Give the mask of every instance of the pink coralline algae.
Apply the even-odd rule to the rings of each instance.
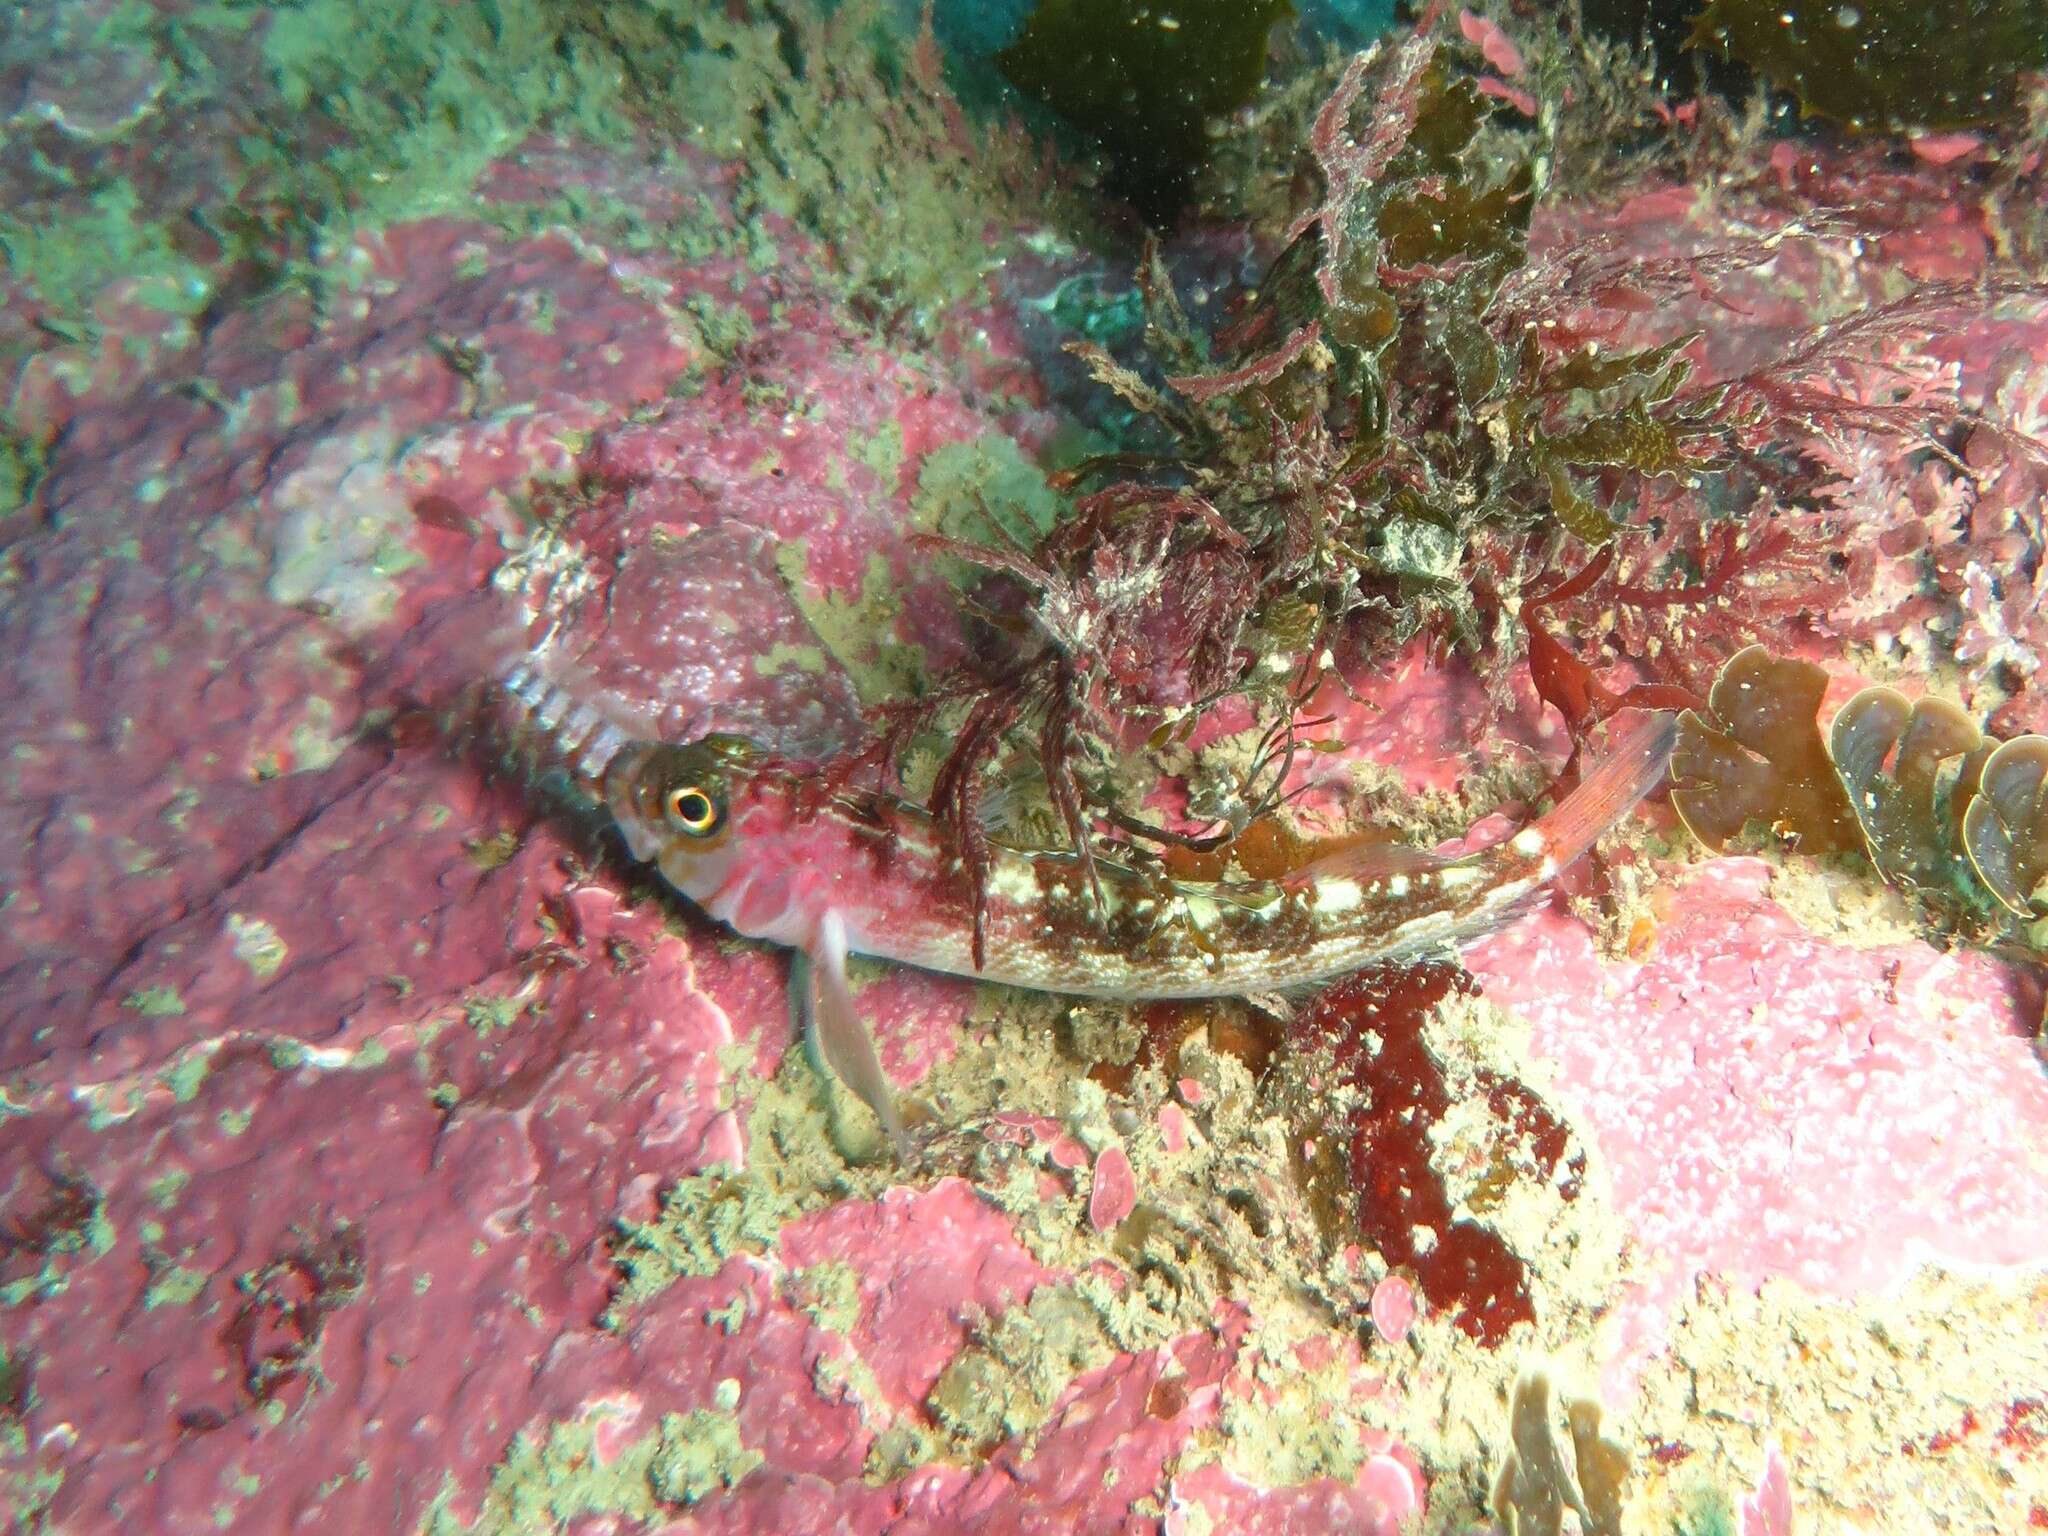
[[[1112,1146],[1104,1149],[1098,1156],[1095,1163],[1089,1210],[1090,1221],[1098,1231],[1106,1231],[1118,1225],[1129,1215],[1135,1204],[1136,1194],[1129,1158],[1121,1147]]]
[[[1370,1303],[1370,1312],[1376,1331],[1391,1343],[1400,1343],[1416,1320],[1417,1310],[1413,1286],[1398,1276],[1389,1276],[1374,1287]]]
[[[1776,1445],[1768,1447],[1763,1472],[1755,1492],[1741,1500],[1741,1536],[1789,1536],[1792,1530],[1793,1506],[1789,1481],[1783,1458]]]
[[[2048,1249],[2048,1190],[2038,1158],[2048,1124],[2048,1096],[2031,1043],[2040,1001],[2004,968],[1978,955],[1936,953],[1915,943],[1859,948],[1817,937],[1774,904],[1762,865],[1732,858],[1707,867],[1677,889],[1646,960],[1617,967],[1597,960],[1582,928],[1548,915],[1484,945],[1473,961],[1489,997],[1529,1021],[1536,1050],[1557,1069],[1563,1097],[1593,1133],[1612,1169],[1615,1201],[1650,1256],[1652,1277],[1625,1307],[1634,1363],[1661,1344],[1663,1307],[1704,1271],[1752,1283],[1776,1274],[1840,1295],[1883,1289],[1899,1277],[1902,1254],[1969,1266],[2029,1265]],[[1553,992],[1554,977],[1575,972],[1584,985]]]

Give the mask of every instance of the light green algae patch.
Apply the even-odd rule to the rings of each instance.
[[[23,1418],[19,1413],[0,1416],[0,1498],[14,1530],[27,1532],[47,1529],[41,1517],[62,1487],[65,1472],[45,1458],[37,1457],[32,1449]],[[26,1404],[35,1401],[33,1356],[0,1346],[0,1401]]]
[[[83,1195],[83,1207],[62,1221],[49,1224],[33,1244],[23,1244],[12,1260],[17,1277],[0,1286],[0,1307],[15,1307],[34,1299],[59,1295],[68,1287],[70,1270],[103,1257],[113,1250],[118,1236],[116,1227],[106,1213],[105,1196],[88,1184],[77,1184],[68,1192],[52,1196],[70,1202],[74,1195]],[[32,1273],[20,1273],[29,1260],[41,1259]]]
[[[1733,1498],[1727,1489],[1696,1475],[1694,1480],[1674,1496],[1672,1516],[1672,1536],[1737,1536],[1740,1528]]]
[[[862,1315],[858,1272],[849,1264],[836,1260],[826,1260],[793,1273],[788,1281],[797,1305],[821,1327],[841,1335],[850,1334]]]
[[[787,1222],[802,1212],[808,1202],[790,1199],[765,1180],[718,1165],[701,1174],[684,1177],[666,1191],[657,1217],[647,1222],[621,1221],[613,1253],[624,1279],[606,1316],[607,1326],[617,1326],[626,1312],[654,1297],[679,1278],[714,1276],[736,1254],[766,1252]]]
[[[463,1003],[464,1020],[481,1039],[509,1029],[526,1010],[528,998],[490,994],[476,994],[466,998]]]
[[[878,478],[885,494],[895,491],[904,460],[906,447],[901,423],[892,420],[886,423],[872,436],[851,438],[847,450],[853,459],[864,465]]]
[[[1037,1288],[1024,1304],[1007,1309],[978,1335],[943,1371],[926,1399],[935,1422],[946,1432],[955,1455],[968,1459],[984,1447],[1009,1439],[1027,1440],[1045,1423],[1060,1395],[1075,1377],[1109,1363],[1117,1353],[1093,1304],[1073,1287],[1048,1285]]]
[[[626,1410],[601,1406],[577,1421],[553,1425],[544,1441],[522,1432],[493,1475],[475,1518],[465,1523],[453,1510],[454,1490],[446,1486],[419,1526],[421,1536],[523,1536],[560,1531],[576,1521],[610,1516],[646,1523],[742,1482],[763,1460],[761,1453],[744,1445],[734,1411],[740,1399],[739,1382],[729,1378],[719,1384],[713,1407],[662,1416],[658,1431],[627,1444],[607,1461],[599,1457],[598,1429]]]
[[[116,180],[70,208],[66,217],[45,221],[13,208],[0,210],[0,250],[10,271],[23,277],[56,313],[57,325],[82,335],[92,334],[91,303],[107,286],[119,280],[131,283],[134,297],[144,305],[184,314],[197,313],[210,290],[201,267],[176,252],[167,227],[148,219],[133,184]]]
[[[704,221],[685,217],[664,229],[640,211],[569,189],[537,198],[532,216],[639,252],[664,246],[701,261],[707,243],[743,256],[754,271],[785,262],[763,216],[790,220],[829,250],[816,275],[841,291],[851,312],[892,333],[930,334],[983,296],[1007,246],[990,235],[1048,219],[1075,223],[1078,204],[1048,215],[1063,193],[1040,182],[1036,152],[1022,133],[968,124],[941,81],[936,51],[905,38],[900,8],[869,0],[833,7],[779,6],[743,17],[687,0],[637,0],[604,6],[513,0],[451,5],[439,0],[300,0],[269,8],[205,0],[182,8],[170,29],[141,4],[116,12],[138,18],[126,36],[80,43],[100,51],[117,42],[160,82],[159,100],[174,111],[234,101],[237,148],[213,197],[196,209],[166,204],[145,181],[83,186],[60,166],[36,164],[17,204],[0,211],[0,249],[11,272],[43,303],[51,333],[90,342],[96,301],[118,279],[143,303],[194,316],[213,300],[223,272],[255,273],[265,285],[323,291],[349,279],[326,256],[393,224],[438,215],[519,223],[519,209],[478,198],[478,181],[537,134],[644,154],[678,144],[735,162],[741,228],[707,237]],[[737,344],[744,317],[734,311],[700,320],[701,339],[712,351]],[[219,240],[219,257],[204,263],[182,253],[188,217]]]
[[[301,199],[328,219],[374,228],[394,219],[474,211],[469,190],[482,170],[544,125],[597,143],[629,139],[632,120],[625,96],[643,76],[626,70],[604,39],[543,0],[496,0],[488,6],[448,6],[433,0],[304,0],[275,11],[264,34],[263,54],[273,88],[300,121],[327,128],[328,147],[290,170]],[[283,161],[292,147],[274,140],[260,147]],[[341,188],[354,194],[342,207]]]
[[[206,1272],[173,1265],[156,1271],[144,1294],[144,1308],[149,1311],[164,1306],[189,1304],[201,1295],[209,1277]]]
[[[27,505],[34,496],[47,469],[49,454],[49,446],[0,428],[0,518],[10,516]]]
[[[281,968],[289,952],[274,926],[265,920],[231,912],[226,921],[226,927],[231,939],[236,957],[244,963],[258,981],[267,981]]]
[[[1271,1399],[1225,1394],[1222,1404],[1220,1457],[1231,1473],[1263,1488],[1293,1486],[1327,1476],[1349,1483],[1367,1458],[1360,1432],[1367,1426],[1348,1406],[1350,1391],[1349,1369],[1340,1354],[1321,1370],[1308,1370],[1270,1359],[1261,1362],[1255,1376],[1274,1393]]]
[[[734,359],[755,334],[753,321],[747,311],[739,306],[719,303],[709,295],[700,293],[687,296],[682,307],[692,322],[697,341],[702,349],[717,358],[728,361]]]
[[[666,1503],[690,1505],[717,1491],[735,1487],[765,1460],[761,1453],[744,1445],[734,1410],[739,1400],[739,1382],[729,1377],[719,1383],[715,1407],[664,1416],[660,1435],[649,1469],[649,1482],[656,1497]]]
[[[332,766],[351,743],[350,733],[336,733],[337,711],[332,701],[316,695],[306,699],[302,717],[292,728],[288,739],[291,750],[291,772],[322,772]],[[387,552],[380,553],[377,562],[378,573],[389,577],[419,562],[410,549],[402,549],[394,558]]]
[[[487,872],[502,867],[516,855],[521,845],[520,833],[510,829],[505,829],[486,837],[466,839],[463,844],[464,854],[480,872]]]
[[[818,590],[808,576],[808,546],[802,538],[778,543],[773,557],[785,588],[826,654],[844,670],[864,703],[873,704],[915,696],[929,687],[921,651],[893,639],[902,608],[894,576],[884,555],[870,554],[857,595]]]
[[[628,141],[636,130],[626,97],[639,78],[667,81],[661,70],[631,71],[592,29],[545,0],[496,0],[490,5],[445,5],[436,0],[305,0],[275,8],[208,2],[182,8],[171,29],[154,15],[133,39],[163,74],[163,99],[181,108],[235,98],[236,148],[214,200],[196,210],[159,205],[138,184],[116,179],[82,197],[67,174],[51,166],[0,219],[0,244],[11,270],[53,311],[51,325],[92,337],[94,303],[109,283],[125,279],[140,302],[189,315],[204,309],[223,270],[259,271],[271,284],[317,287],[333,279],[320,254],[343,248],[353,234],[436,213],[473,215],[472,185],[486,168],[544,126],[601,144]],[[179,232],[190,218],[220,239],[222,255],[209,267],[180,254]],[[249,68],[251,36],[261,43],[260,66]],[[263,217],[239,211],[260,202]],[[672,28],[668,51],[681,46]]]
[[[912,502],[917,527],[962,540],[998,548],[1007,543],[1031,549],[1052,529],[1062,510],[1062,502],[1049,487],[1043,473],[1007,435],[990,431],[972,442],[949,443],[933,449],[922,460]]]
[[[180,1053],[176,1060],[160,1074],[160,1080],[170,1089],[177,1103],[188,1103],[195,1097],[209,1074],[212,1050],[208,1048],[192,1048]]]
[[[940,76],[936,53],[903,40],[878,0],[854,0],[829,10],[793,7],[756,20],[737,20],[713,7],[697,8],[695,30],[705,46],[684,59],[673,93],[706,148],[739,161],[742,211],[785,217],[832,249],[835,281],[853,309],[891,330],[926,336],[940,329],[958,306],[980,300],[1005,251],[988,233],[1041,221],[1061,195],[1041,182],[1034,152],[1023,136],[972,126],[959,116]]]
[[[773,676],[786,670],[821,675],[828,671],[829,662],[822,648],[816,646],[779,643],[770,649],[755,656],[752,663],[754,672],[761,677]]]
[[[187,1010],[178,988],[160,985],[136,990],[128,994],[123,1000],[122,1006],[149,1018],[182,1016]]]

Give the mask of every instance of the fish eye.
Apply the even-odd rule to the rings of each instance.
[[[719,819],[718,808],[710,796],[700,787],[689,785],[671,789],[664,799],[664,810],[669,820],[686,833],[699,836],[709,833]]]

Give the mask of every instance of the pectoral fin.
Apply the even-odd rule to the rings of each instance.
[[[820,923],[817,939],[809,951],[809,1026],[818,1052],[837,1077],[876,1114],[904,1166],[915,1164],[915,1153],[897,1110],[893,1091],[879,1061],[872,1037],[856,1008],[846,975],[847,944],[844,925],[837,913],[828,913]]]

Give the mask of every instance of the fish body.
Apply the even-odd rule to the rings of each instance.
[[[1325,981],[1370,964],[1424,957],[1471,941],[1509,922],[1664,777],[1675,723],[1663,714],[1636,728],[1556,810],[1496,845],[1458,858],[1385,845],[1319,862],[1280,880],[1193,882],[1097,861],[1095,885],[1074,854],[995,849],[981,893],[982,964],[976,965],[976,891],[928,812],[883,792],[837,786],[736,736],[714,735],[686,745],[633,741],[530,671],[506,680],[534,722],[553,732],[570,775],[603,800],[629,849],[707,913],[742,934],[802,950],[813,959],[813,1022],[825,1057],[897,1133],[886,1084],[845,991],[843,960],[848,951],[981,980],[1104,999],[1180,999],[1276,993]]]
[[[1362,967],[1454,947],[1510,921],[1564,865],[1576,858],[1661,778],[1673,734],[1667,717],[1635,732],[1556,813],[1492,847],[1458,859],[1384,846],[1323,862],[1281,880],[1188,882],[1097,861],[1099,904],[1080,859],[1070,854],[996,849],[984,884],[985,964],[974,963],[974,891],[924,810],[883,793],[826,789],[815,776],[722,737],[687,746],[637,745],[613,761],[605,796],[629,848],[713,917],[750,936],[804,948],[825,912],[839,913],[850,950],[936,971],[1042,990],[1108,999],[1195,998],[1278,992],[1331,979]],[[714,833],[692,833],[667,814],[665,799],[693,785],[716,805]]]

